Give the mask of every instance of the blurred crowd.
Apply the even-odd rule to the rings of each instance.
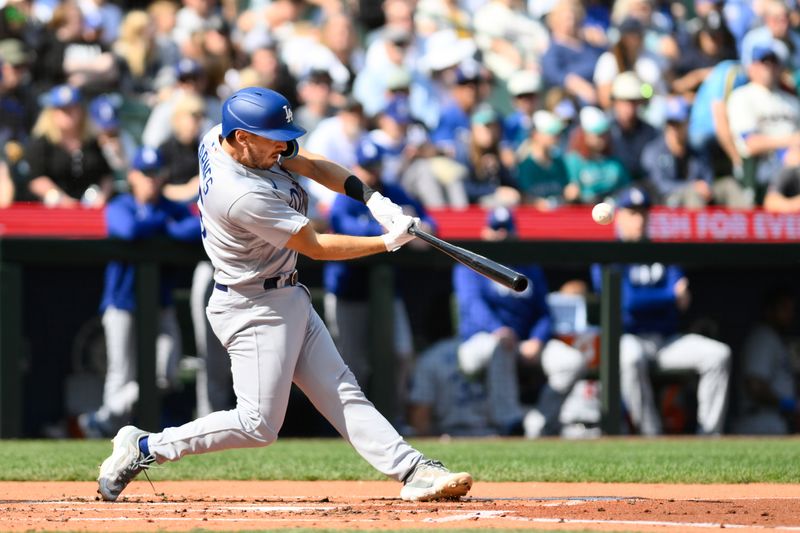
[[[426,207],[531,204],[546,210],[567,203],[594,203],[633,183],[647,189],[656,204],[696,208],[712,205],[788,212],[800,210],[800,105],[796,99],[800,56],[800,10],[795,0],[541,0],[385,0],[381,2],[346,0],[156,0],[151,2],[91,0],[1,0],[0,5],[0,144],[0,207],[15,201],[41,201],[48,205],[103,205],[113,194],[127,190],[125,174],[134,150],[142,145],[161,149],[169,167],[166,196],[177,201],[192,201],[197,186],[195,152],[199,133],[220,119],[220,102],[239,88],[256,85],[276,89],[292,101],[297,122],[308,130],[303,145],[347,166],[354,166],[358,142],[367,135],[377,147],[383,161],[382,180],[398,185]],[[332,193],[310,185],[317,212],[323,220],[333,201]]]
[[[114,236],[131,239],[159,235],[182,239],[197,237],[196,222],[187,218],[199,191],[197,150],[201,134],[220,121],[221,101],[242,87],[259,86],[277,90],[292,102],[294,121],[308,131],[300,145],[341,164],[419,216],[431,232],[436,225],[425,209],[479,205],[492,212],[483,236],[494,241],[513,235],[512,208],[529,204],[542,211],[614,198],[636,228],[638,213],[654,204],[695,209],[710,206],[800,213],[800,6],[793,0],[317,0],[120,0],[0,0],[0,207],[23,201],[55,206],[109,207],[106,219]],[[588,364],[575,348],[554,338],[546,281],[536,265],[527,266],[533,286],[522,298],[503,292],[467,271],[455,271],[453,281],[460,312],[459,337],[434,347],[413,365],[414,350],[402,298],[396,299],[393,347],[401,367],[397,393],[411,408],[406,423],[418,434],[558,434],[569,396]],[[697,372],[698,433],[719,434],[726,417],[731,348],[700,335],[679,337],[675,317],[689,305],[688,282],[679,269],[657,264],[624,270],[631,289],[622,349],[623,394],[632,429],[649,435],[662,432],[648,382],[652,365]],[[742,404],[759,423],[763,408],[775,416],[766,432],[789,432],[798,412],[788,352],[779,335],[794,320],[793,303],[777,293],[765,301],[765,325],[754,336]],[[124,265],[110,266],[103,302],[104,323],[113,333],[116,366],[108,372],[104,406],[81,417],[81,431],[90,437],[106,434],[128,417],[138,393],[131,363],[132,332],[132,272]],[[364,329],[369,314],[367,278],[357,267],[333,264],[325,267],[325,312],[328,325],[360,382],[370,376]],[[203,305],[212,279],[210,264],[199,264],[192,290],[197,342],[208,367],[222,363],[222,371],[202,376],[203,413],[225,407],[228,386],[212,379],[225,375],[224,352],[204,325]],[[307,180],[314,223],[341,233],[368,235],[381,230],[355,203]],[[522,406],[518,371],[535,366],[541,377],[534,399]],[[167,388],[174,374],[175,343],[160,344],[159,375]],[[175,341],[174,316],[166,314],[159,333]],[[760,356],[765,342],[775,345],[771,362]],[[645,286],[644,297],[630,296]]]

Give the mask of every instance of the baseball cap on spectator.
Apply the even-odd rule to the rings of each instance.
[[[752,49],[748,58],[746,53],[742,59],[746,67],[755,62],[763,62],[766,60],[771,59],[779,63],[783,63],[788,56],[788,51],[786,47],[782,42],[775,40],[771,40],[766,42],[756,44]]]
[[[560,118],[555,114],[545,110],[541,110],[534,112],[532,117],[534,130],[549,135],[559,135],[564,128],[564,124]]]
[[[422,68],[428,71],[440,71],[455,66],[466,59],[474,55],[477,49],[476,45],[472,39],[463,39],[459,38],[454,30],[447,29],[438,31],[427,37],[424,44],[425,51],[419,63]]]
[[[472,59],[468,59],[458,64],[455,70],[455,82],[460,85],[478,82],[481,76],[480,69],[480,64],[476,61]]]
[[[100,129],[105,131],[117,129],[119,126],[119,118],[118,114],[119,106],[119,99],[106,95],[100,95],[92,100],[89,105],[89,115],[92,120]]]
[[[55,86],[42,95],[41,102],[42,107],[61,108],[72,106],[81,103],[81,95],[78,89],[69,85],[64,84]]]
[[[603,135],[610,129],[610,121],[606,114],[599,108],[592,106],[587,106],[582,108],[579,114],[580,126],[585,132],[596,135]]]
[[[490,105],[482,105],[477,107],[475,111],[471,114],[470,120],[472,124],[488,125],[496,122],[500,119],[498,115]]]
[[[671,96],[666,101],[666,122],[685,122],[689,119],[690,106],[687,100],[681,96]]]
[[[369,137],[365,135],[360,140],[357,145],[355,154],[356,158],[356,163],[360,166],[366,168],[376,167],[382,163],[382,153],[380,147],[372,141]]]
[[[636,209],[646,209],[651,207],[652,205],[650,197],[645,190],[637,187],[631,187],[620,193],[615,202],[617,208]]]
[[[645,94],[643,90],[644,86],[642,81],[634,71],[626,71],[617,75],[614,79],[612,84],[611,95],[613,99],[622,100],[640,100],[645,99]]]
[[[412,80],[410,72],[404,68],[399,67],[395,68],[392,68],[387,74],[385,79],[386,89],[390,91],[394,91],[407,90],[410,86]]]
[[[411,121],[411,114],[408,99],[403,96],[396,96],[390,100],[389,100],[382,113],[401,125],[408,125]]]
[[[164,162],[161,154],[158,149],[147,146],[143,146],[136,151],[131,162],[131,168],[150,176],[157,176],[164,170]]]
[[[540,92],[542,88],[542,80],[540,75],[532,71],[527,70],[514,72],[508,79],[507,88],[511,96],[519,96],[527,94],[536,94]]]
[[[200,76],[203,72],[203,67],[195,60],[188,58],[183,58],[178,61],[175,67],[176,76],[178,80],[194,79]]]
[[[13,66],[18,66],[30,64],[33,60],[33,54],[29,48],[21,40],[9,38],[0,41],[0,62],[9,64]]]
[[[633,33],[643,33],[644,27],[641,21],[637,18],[629,16],[623,19],[619,25],[618,30],[620,34]]]
[[[487,217],[486,225],[492,229],[495,230],[505,229],[509,233],[513,233],[516,231],[516,227],[512,213],[508,207],[503,206],[499,206],[490,210]]]

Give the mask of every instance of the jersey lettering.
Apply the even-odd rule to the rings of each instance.
[[[199,150],[199,157],[201,177],[201,190],[202,194],[207,195],[210,187],[213,182],[213,177],[211,173],[211,166],[208,154],[205,145],[201,143]]]
[[[633,285],[646,286],[658,285],[662,280],[666,272],[664,265],[660,263],[655,263],[648,265],[646,264],[631,266],[629,270],[629,279]]]

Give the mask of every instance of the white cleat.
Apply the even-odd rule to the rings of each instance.
[[[408,501],[425,501],[447,499],[456,499],[467,494],[471,487],[473,482],[472,476],[467,472],[452,473],[438,461],[423,458],[406,478],[400,493],[401,499]]]
[[[104,501],[115,501],[119,495],[138,473],[147,468],[155,461],[153,456],[144,457],[139,449],[139,439],[149,433],[132,426],[126,426],[121,428],[113,440],[113,452],[101,465],[98,480],[98,491]]]

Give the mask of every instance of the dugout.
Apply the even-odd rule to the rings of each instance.
[[[139,320],[137,324],[140,352],[151,357],[139,357],[140,394],[138,423],[153,428],[163,424],[159,415],[164,399],[155,393],[153,359],[155,328],[153,321],[160,264],[188,271],[204,256],[201,246],[162,241],[132,243],[100,239],[58,239],[0,238],[0,437],[40,437],[41,426],[64,414],[64,378],[74,369],[73,349],[76,342],[87,342],[87,325],[97,314],[104,265],[108,260],[119,259],[138,263]],[[797,268],[800,261],[800,243],[637,243],[527,240],[514,242],[461,242],[474,251],[505,263],[536,262],[544,265],[551,287],[557,287],[560,281],[588,275],[587,265],[593,262],[609,264],[615,262],[659,261],[683,265],[692,280],[693,303],[686,322],[709,317],[717,330],[709,333],[731,344],[735,354],[749,325],[755,320],[762,292],[777,282],[798,289]],[[451,333],[449,313],[451,259],[436,252],[405,249],[391,255],[385,254],[361,260],[372,268],[372,303],[376,309],[386,309],[393,272],[385,266],[390,260],[406,279],[409,308],[417,344],[429,343]],[[607,297],[600,300],[597,319],[605,330],[600,378],[607,386],[603,395],[604,430],[612,435],[619,432],[618,374],[612,365],[618,345],[608,340],[619,336],[618,282],[610,268],[606,270]],[[392,375],[391,363],[385,360],[370,387],[372,401],[391,419],[396,408],[389,394]],[[319,287],[321,264],[302,259],[300,265],[302,280],[312,287]],[[391,332],[391,322],[382,311],[373,335],[378,349]],[[192,337],[184,331],[188,348]],[[177,412],[175,422],[188,413]]]

